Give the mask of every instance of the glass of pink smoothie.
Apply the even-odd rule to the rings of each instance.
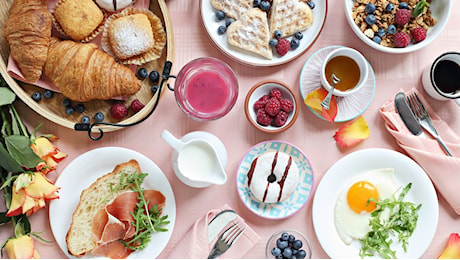
[[[195,119],[200,120],[213,120],[224,116],[231,110],[237,100],[238,92],[238,82],[232,69],[226,63],[214,58],[206,57],[195,59],[188,63],[181,69],[176,78],[174,90],[176,100],[179,106],[186,114]]]

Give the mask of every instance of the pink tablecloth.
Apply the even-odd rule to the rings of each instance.
[[[211,209],[217,208],[226,203],[240,214],[262,238],[255,248],[247,254],[246,258],[264,258],[265,243],[271,234],[282,228],[292,228],[300,230],[307,235],[313,248],[313,258],[327,258],[316,237],[312,222],[312,196],[305,207],[296,214],[286,220],[266,220],[250,212],[240,200],[236,191],[236,171],[242,157],[251,146],[264,140],[279,139],[289,141],[302,149],[312,162],[314,174],[314,189],[318,184],[327,169],[343,156],[356,150],[378,147],[404,152],[396,143],[394,139],[384,128],[384,122],[378,113],[379,107],[399,89],[408,90],[414,87],[420,91],[440,117],[448,123],[454,131],[460,132],[460,109],[452,102],[440,102],[426,96],[421,85],[421,77],[423,69],[440,54],[447,51],[460,51],[460,5],[459,1],[453,0],[452,12],[447,27],[435,41],[425,48],[411,54],[389,55],[375,50],[362,43],[354,34],[345,20],[344,0],[330,0],[326,22],[323,31],[313,46],[299,58],[285,65],[268,68],[256,68],[238,64],[224,55],[215,47],[206,34],[201,23],[198,0],[168,0],[167,2],[173,23],[175,38],[175,57],[173,71],[177,73],[182,66],[192,59],[204,56],[212,56],[224,60],[236,71],[240,85],[240,94],[233,110],[225,117],[213,122],[202,123],[187,118],[178,108],[171,92],[166,93],[154,115],[142,124],[123,130],[105,134],[103,140],[96,142],[89,140],[86,133],[76,133],[72,130],[61,127],[43,118],[24,105],[19,105],[19,111],[27,123],[35,126],[42,122],[41,131],[45,133],[52,132],[61,138],[57,145],[70,155],[58,166],[61,171],[77,156],[93,148],[108,146],[118,146],[130,148],[142,153],[151,159],[163,170],[171,184],[175,194],[177,206],[177,218],[173,233],[168,245],[158,257],[163,258],[168,256],[193,223]],[[246,120],[243,109],[245,94],[252,85],[262,80],[271,78],[283,81],[293,88],[300,98],[298,83],[300,70],[308,57],[316,51],[328,45],[343,45],[355,48],[364,54],[375,70],[377,86],[375,97],[370,106],[363,115],[369,124],[371,135],[369,139],[351,149],[340,149],[332,137],[341,124],[332,124],[316,117],[305,106],[301,107],[299,116],[294,126],[284,133],[275,135],[263,134],[251,126]],[[229,156],[227,165],[228,181],[224,186],[215,186],[202,189],[191,188],[182,184],[174,174],[170,161],[172,149],[159,137],[163,129],[167,129],[177,136],[182,136],[189,132],[198,130],[211,132],[222,140],[226,147]],[[439,197],[440,206],[438,227],[433,241],[423,256],[425,258],[436,258],[444,247],[451,232],[460,232],[460,219],[447,204],[443,198]],[[43,236],[49,240],[54,240],[49,226],[47,210],[43,210],[30,218],[35,231],[44,231]],[[48,244],[38,243],[38,250],[43,258],[66,258],[56,243]],[[8,228],[0,227],[0,240],[4,240],[11,233]],[[53,173],[52,178],[56,178],[57,173]]]

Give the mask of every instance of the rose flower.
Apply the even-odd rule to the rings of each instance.
[[[35,249],[35,247],[34,240],[28,235],[23,235],[17,238],[12,238],[7,241],[5,245],[5,248],[9,258],[14,259],[39,259],[40,257],[38,253]]]
[[[45,161],[36,166],[36,169],[46,174],[51,171],[55,169],[58,163],[62,160],[67,157],[67,154],[61,151],[49,141],[54,141],[58,139],[55,135],[48,135],[47,137],[43,136],[36,138],[31,145],[31,147],[35,154],[36,154]]]

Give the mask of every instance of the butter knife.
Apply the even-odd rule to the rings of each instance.
[[[409,107],[406,101],[406,97],[404,93],[400,92],[396,94],[394,102],[395,104],[396,109],[399,115],[406,126],[411,133],[418,136],[422,133],[422,129],[420,125]]]
[[[236,219],[237,215],[235,211],[231,210],[224,210],[219,213],[209,222],[208,227],[208,243],[209,243],[215,239],[218,235],[227,225],[229,223],[235,219]]]

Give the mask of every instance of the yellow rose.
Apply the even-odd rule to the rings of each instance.
[[[34,240],[28,235],[24,235],[17,238],[15,238],[9,239],[5,245],[5,248],[9,258],[14,259],[39,259],[40,257],[38,253],[35,248]]]
[[[61,151],[50,142],[50,138],[53,141],[59,139],[53,135],[49,135],[49,138],[42,136],[35,139],[31,146],[31,147],[35,154],[37,154],[40,158],[44,160],[44,162],[40,163],[36,168],[46,174],[51,171],[54,170],[58,163],[62,160],[67,157],[67,154]]]

